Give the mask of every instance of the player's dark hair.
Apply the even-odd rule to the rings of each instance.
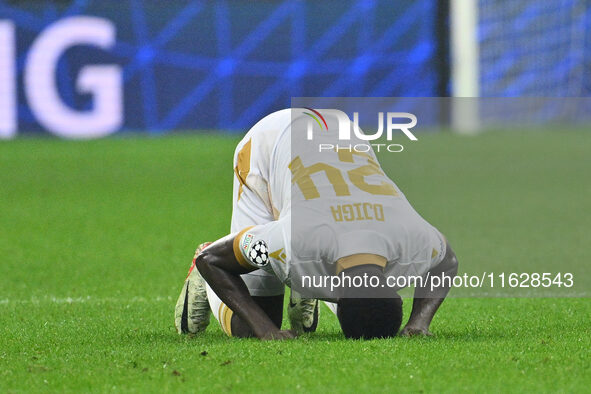
[[[402,309],[402,299],[392,289],[380,288],[372,293],[360,293],[350,292],[344,297],[338,300],[337,316],[344,334],[346,338],[359,339],[388,338],[396,335],[401,325],[403,312]],[[365,273],[372,275],[383,275],[377,266],[369,267],[362,270],[357,269],[356,272],[347,273],[353,275],[361,275]]]
[[[361,339],[386,338],[393,337],[397,334],[402,322],[402,300],[399,298],[341,298],[338,303],[337,315],[344,334],[346,338]]]

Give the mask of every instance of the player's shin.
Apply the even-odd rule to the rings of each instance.
[[[213,291],[209,286],[206,286],[208,298],[211,310],[214,317],[218,321],[223,332],[229,336],[233,336],[232,323],[232,318],[234,315],[233,311],[225,304],[221,300]]]
[[[223,332],[230,336],[243,338],[256,336],[248,324],[236,314],[225,304],[221,300],[208,285],[207,290],[208,298],[213,316],[218,321]],[[253,299],[264,311],[278,328],[281,327],[283,308],[283,294],[275,296],[254,296]]]

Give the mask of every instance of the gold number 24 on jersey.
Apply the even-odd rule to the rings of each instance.
[[[289,167],[293,177],[293,182],[297,184],[304,196],[306,200],[318,198],[320,195],[311,177],[312,174],[319,172],[324,171],[335,192],[336,196],[350,196],[349,186],[345,180],[340,169],[325,163],[319,162],[306,167],[304,166],[299,156],[292,160]],[[358,188],[373,195],[388,195],[397,196],[398,193],[393,184],[384,180],[378,184],[370,184],[365,181],[365,177],[376,174],[385,177],[378,164],[368,153],[349,150],[338,150],[338,157],[340,161],[348,163],[354,163],[354,154],[367,159],[367,164],[348,171],[347,174],[352,184]]]

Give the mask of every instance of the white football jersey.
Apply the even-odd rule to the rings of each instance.
[[[335,275],[335,264],[338,259],[357,254],[372,254],[382,256],[387,260],[386,275],[421,275],[440,262],[445,252],[445,241],[442,235],[416,212],[396,185],[383,172],[372,149],[357,151],[350,146],[368,142],[354,139],[345,143],[338,140],[338,118],[333,110],[288,109],[273,113],[256,124],[243,139],[236,150],[236,173],[241,180],[234,190],[235,210],[244,211],[244,215],[263,215],[251,223],[262,223],[246,229],[233,220],[232,231],[241,231],[235,244],[235,253],[240,262],[272,273],[289,286],[294,278],[303,275]],[[249,195],[253,195],[258,202],[249,203]]]

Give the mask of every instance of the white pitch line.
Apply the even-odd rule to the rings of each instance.
[[[41,298],[33,297],[29,299],[0,299],[0,305],[19,304],[41,304],[45,303],[62,304],[91,303],[117,303],[121,304],[138,303],[174,302],[172,296],[140,297],[122,298],[112,297],[94,297],[90,296],[82,297],[64,297],[46,296]]]

